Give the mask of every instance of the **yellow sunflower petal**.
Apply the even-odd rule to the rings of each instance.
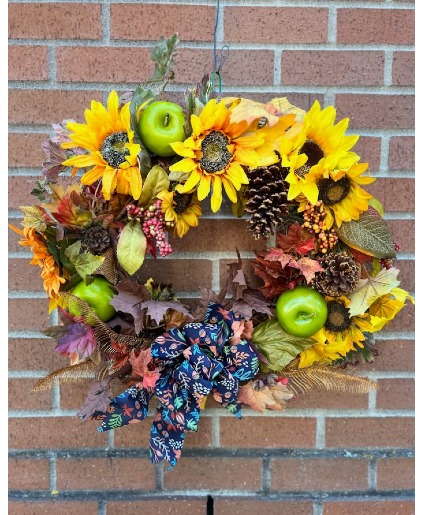
[[[211,208],[214,213],[218,211],[219,210],[222,203],[222,182],[220,176],[214,176],[213,179],[213,192],[211,198]]]
[[[200,179],[197,191],[197,196],[200,201],[204,200],[208,195],[210,191],[211,187],[211,176],[206,175],[202,175]]]

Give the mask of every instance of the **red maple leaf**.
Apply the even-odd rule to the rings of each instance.
[[[301,255],[307,254],[310,251],[314,249],[315,245],[314,241],[314,237],[304,237],[305,231],[302,226],[301,226],[296,222],[289,227],[287,235],[281,233],[277,234],[277,241],[278,247],[286,253],[295,253]]]

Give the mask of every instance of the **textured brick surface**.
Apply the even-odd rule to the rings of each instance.
[[[312,503],[308,502],[286,501],[287,502],[271,500],[266,501],[233,499],[225,499],[217,498],[214,503],[214,507],[219,515],[251,515],[263,513],[267,513],[267,515],[280,515],[284,513],[286,515],[311,515],[313,511]]]
[[[108,82],[116,84],[123,82],[130,82],[137,83],[148,79],[153,71],[153,67],[150,61],[150,50],[143,48],[117,47],[107,49],[99,47],[64,47],[57,50],[57,76],[59,81],[83,82]],[[133,66],[136,61],[138,66]]]
[[[238,42],[285,43],[325,43],[327,36],[327,19],[328,13],[327,9],[315,8],[294,8],[288,7],[284,8],[252,7],[229,7],[225,7],[224,18],[224,31],[225,39]]]
[[[377,171],[380,169],[381,157],[381,139],[379,138],[361,136],[352,150],[357,153],[361,157],[360,162],[367,162],[369,171]],[[366,185],[366,190],[368,187]]]
[[[368,405],[368,394],[361,394],[353,395],[352,393],[344,392],[313,391],[307,392],[292,399],[288,405],[293,409],[305,409],[307,410],[312,408],[331,409],[365,409]]]
[[[206,500],[200,499],[182,500],[171,496],[167,496],[167,500],[156,500],[152,501],[148,500],[142,500],[131,502],[114,502],[112,501],[107,503],[107,515],[120,515],[124,512],[129,515],[139,515],[141,512],[144,515],[166,515],[164,514],[178,515],[183,514],[204,515],[206,510]]]
[[[57,460],[57,485],[59,490],[85,490],[90,489],[123,490],[121,489],[130,490],[134,489],[141,490],[152,490],[155,486],[155,480],[154,465],[146,458],[102,458],[87,459],[61,459]]]
[[[8,384],[8,389],[9,409],[14,410],[48,410],[51,406],[51,394],[50,390],[45,390],[38,392],[32,392],[32,389],[37,381],[33,379],[25,379],[21,378],[19,379],[9,379]]]
[[[52,339],[37,339],[9,338],[8,357],[8,370],[40,370],[49,371],[69,365],[69,359],[59,355],[53,351],[55,344]]]
[[[379,339],[379,335],[376,336],[376,345],[379,350],[379,354],[374,363],[363,366],[367,370],[407,371],[414,372],[415,364],[415,345],[414,341],[408,340],[386,340],[384,341]]]
[[[30,330],[36,331],[49,327],[48,304],[48,300],[43,298],[37,299],[29,299],[23,298],[21,299],[9,299],[9,310],[8,314],[9,322],[9,330],[15,331]]]
[[[52,91],[44,90],[17,90],[9,90],[9,122],[27,125],[60,123],[63,119],[73,119],[79,122],[84,122],[84,110],[89,107],[92,99],[102,101],[102,96],[100,92],[96,91],[78,91],[56,90]]]
[[[337,43],[342,44],[379,44],[410,45],[414,45],[414,10],[396,9],[368,9],[354,8],[352,9],[344,8],[337,11]]]
[[[125,4],[111,4],[111,37],[115,39],[134,40],[152,40],[156,42],[162,36],[167,38],[177,33],[181,41],[211,41],[214,29],[215,12],[213,7],[209,6],[183,5],[160,5],[154,3],[145,5]],[[152,23],[152,20],[161,20],[161,23]]]
[[[414,95],[374,95],[336,94],[335,106],[339,117],[350,117],[350,127],[352,130],[361,129],[414,129]]]
[[[378,381],[379,387],[377,394],[377,407],[380,409],[406,409],[415,410],[415,384],[413,379],[399,379],[383,379]]]
[[[83,423],[76,417],[47,417],[41,418],[36,417],[32,418],[14,418],[9,421],[9,449],[38,449],[73,448],[96,447],[104,447],[106,440],[106,434],[97,432],[93,425]]]
[[[173,471],[165,475],[164,480],[164,486],[168,489],[188,489],[192,488],[213,490],[216,489],[224,489],[229,490],[234,489],[255,490],[259,489],[261,482],[261,459],[237,459],[230,461],[225,458],[186,458],[183,456],[178,462]]]
[[[45,4],[29,3],[15,4],[11,3],[8,10],[9,18],[9,37],[15,39],[19,38],[24,39],[28,38],[35,39],[92,39],[97,41],[101,36],[100,4],[93,3],[91,4],[71,3],[64,5],[57,3]]]
[[[31,501],[27,502],[11,501],[9,504],[9,515],[44,515],[53,513],[56,515],[81,515],[82,512],[86,515],[98,515],[98,503],[94,502],[84,502],[71,501],[67,502],[63,501],[53,501]]]
[[[414,418],[394,417],[389,416],[384,418],[369,417],[349,418],[327,418],[326,423],[326,445],[329,447],[390,447],[411,448],[414,443]]]
[[[410,171],[414,170],[415,162],[415,141],[414,137],[405,136],[407,137],[394,137],[390,139],[389,154],[389,170],[405,170]]]
[[[412,458],[390,458],[388,459],[378,459],[376,463],[377,471],[377,486],[379,489],[388,490],[415,489],[415,460]]]
[[[415,56],[414,52],[394,52],[393,56],[392,75],[392,81],[395,86],[414,86],[415,82]]]
[[[42,280],[40,276],[41,269],[39,266],[35,265],[28,266],[28,259],[10,259],[8,265],[9,288],[12,290],[19,290],[39,292],[43,292]]]
[[[415,183],[414,179],[394,178],[382,178],[370,185],[368,185],[368,191],[379,199],[382,203],[385,211],[403,211],[410,212],[415,210]]]
[[[19,45],[21,46],[9,46],[8,51],[8,79],[12,81],[19,81],[36,80],[43,81],[48,79],[47,47],[37,46]]]
[[[273,490],[293,491],[302,490],[306,491],[329,490],[341,491],[360,490],[367,489],[368,481],[367,475],[368,469],[368,460],[330,459],[272,459],[271,466],[272,479],[271,486]]]
[[[282,81],[289,85],[342,85],[350,85],[354,82],[360,85],[378,85],[383,84],[384,62],[384,56],[382,52],[324,51],[283,51],[281,64],[282,70]]]
[[[37,460],[25,459],[9,458],[8,465],[8,485],[10,490],[37,490],[48,489],[50,485],[50,465],[48,460]]]
[[[384,500],[380,501],[368,501],[366,500],[361,502],[325,502],[323,506],[323,515],[369,515],[372,513],[378,513],[388,515],[413,515],[415,512],[415,505],[413,501]]]
[[[40,168],[42,163],[46,158],[41,146],[42,142],[46,140],[49,134],[37,134],[25,133],[23,134],[8,134],[8,159],[9,167],[17,168],[22,167]],[[16,203],[15,196],[19,191],[15,190],[13,198],[9,200]],[[35,199],[33,196],[33,202]]]
[[[222,447],[255,447],[274,448],[313,447],[315,444],[315,439],[316,423],[314,419],[306,418],[276,418],[270,419],[266,417],[245,417],[240,420],[228,417],[222,417],[220,421],[220,441]],[[250,408],[243,408],[247,411]]]

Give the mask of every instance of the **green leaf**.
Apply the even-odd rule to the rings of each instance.
[[[297,357],[299,353],[312,346],[316,341],[311,338],[304,338],[291,335],[284,330],[276,319],[273,318],[258,325],[255,329],[252,336],[252,341],[256,346],[262,355],[266,358],[269,363],[260,362],[260,366],[261,372],[266,373],[272,371],[280,372],[284,367]]]
[[[396,253],[394,247],[393,240],[390,234],[386,223],[375,209],[369,207],[368,211],[361,214],[358,220],[353,220],[349,222],[343,222],[339,228],[336,228],[338,238],[350,247],[360,251],[365,254],[379,258],[396,258]]]
[[[149,82],[161,82],[167,79],[173,78],[174,73],[172,69],[173,65],[173,59],[176,45],[179,43],[179,38],[177,34],[175,34],[166,40],[162,35],[158,43],[152,50],[151,55],[151,59],[155,65],[154,75],[149,80]]]
[[[117,247],[117,258],[119,263],[125,271],[131,275],[135,274],[143,264],[145,257],[147,242],[140,223],[138,220],[133,220],[124,227],[120,234]]]
[[[157,194],[164,190],[168,190],[170,182],[168,175],[162,167],[156,164],[149,172],[143,184],[142,192],[138,202],[138,205],[142,207],[146,207],[150,205],[156,198]]]
[[[95,272],[102,264],[104,260],[104,256],[97,256],[87,252],[80,253],[81,247],[81,241],[78,240],[67,248],[65,251],[65,255],[69,258],[70,262],[74,265],[76,271],[82,279],[85,279],[86,275],[89,275]]]
[[[373,198],[369,199],[369,206],[375,209],[379,214],[382,218],[384,215],[384,211],[382,203],[377,199],[375,197],[371,197]]]

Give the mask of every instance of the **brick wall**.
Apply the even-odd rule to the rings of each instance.
[[[414,309],[408,305],[378,338],[380,354],[375,363],[361,368],[381,385],[378,391],[359,396],[311,393],[292,402],[287,411],[262,415],[245,408],[241,422],[211,402],[202,414],[199,434],[188,434],[182,459],[171,474],[150,464],[147,452],[149,421],[100,435],[94,423],[81,424],[76,415],[88,386],[84,383],[55,385],[50,392],[30,393],[35,380],[67,362],[53,353],[51,340],[45,339],[40,331],[56,321],[54,313],[49,317],[38,269],[28,265],[29,254],[17,244],[17,235],[9,233],[9,514],[127,514],[138,513],[211,514],[256,513],[307,515],[413,514],[414,378]],[[339,118],[350,117],[350,131],[362,135],[355,149],[379,179],[369,190],[383,202],[391,232],[402,247],[398,263],[403,288],[414,292],[414,0],[305,1],[221,0],[219,12],[218,43],[230,45],[230,55],[222,70],[225,94],[236,93],[265,102],[278,95],[307,110],[316,98],[324,105],[335,104]],[[181,39],[175,81],[170,90],[181,91],[213,66],[214,0],[197,0],[49,2],[10,0],[9,10],[9,221],[19,226],[20,206],[35,202],[29,193],[40,172],[43,155],[40,145],[50,131],[50,125],[69,117],[80,121],[91,99],[105,100],[110,89],[131,90],[151,74],[150,49],[161,35],[168,37],[177,31]],[[243,220],[232,219],[225,211],[219,216],[207,215],[199,229],[192,231],[178,243],[166,269],[149,264],[148,274],[156,273],[157,280],[172,280],[177,291],[185,289],[187,298],[195,297],[199,286],[217,289],[236,246],[248,260],[255,246]]]

